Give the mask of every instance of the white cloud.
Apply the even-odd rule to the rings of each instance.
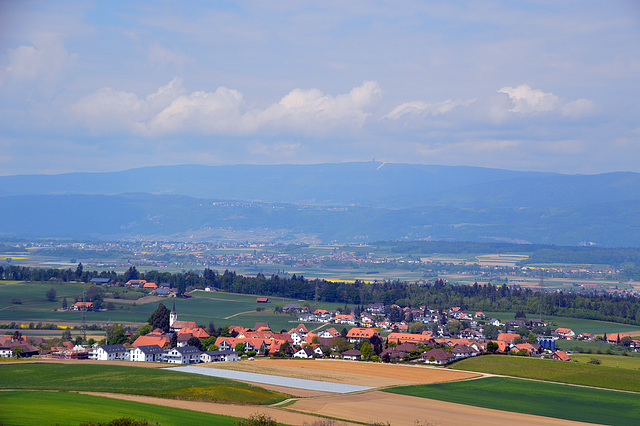
[[[182,85],[182,79],[176,78],[167,85],[143,99],[134,93],[103,88],[81,99],[69,109],[72,117],[93,131],[132,131],[144,135],[154,135],[183,132],[209,134],[249,134],[262,130],[281,132],[323,133],[338,128],[360,128],[370,114],[366,110],[381,98],[381,90],[376,82],[365,82],[348,93],[335,96],[327,95],[316,89],[294,89],[276,103],[263,108],[246,109],[242,92],[224,87],[218,87],[215,92],[199,91],[188,93]]]
[[[360,128],[371,114],[366,111],[378,102],[383,94],[377,82],[371,81],[365,81],[361,86],[354,88],[347,94],[342,94],[334,97],[323,93],[317,89],[294,89],[277,103],[270,106],[255,115],[256,124],[261,127],[273,129],[286,129],[304,132],[324,133],[328,130],[338,128]]]
[[[32,45],[22,45],[14,49],[8,49],[8,63],[0,73],[0,81],[10,82],[18,87],[28,86],[30,91],[36,87],[43,89],[50,95],[53,91],[55,86],[64,75],[73,65],[77,59],[77,55],[69,53],[66,49],[61,37],[54,33],[39,33],[32,36]]]
[[[433,116],[445,114],[460,106],[468,106],[476,101],[476,99],[465,101],[461,101],[447,100],[443,102],[435,103],[428,103],[421,101],[406,102],[398,106],[386,115],[383,117],[389,119],[396,120],[405,115],[422,116]]]
[[[503,87],[497,92],[507,94],[511,99],[513,106],[509,111],[525,114],[532,114],[552,111],[560,106],[560,99],[555,95],[551,93],[547,93],[533,89],[527,85],[523,84],[514,88],[512,87]]]

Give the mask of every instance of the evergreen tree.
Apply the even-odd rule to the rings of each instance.
[[[64,297],[62,301],[62,309],[65,310],[68,308],[68,305],[66,297]]]
[[[159,328],[165,332],[169,332],[170,312],[164,305],[163,303],[159,303],[158,307],[152,314],[149,318],[148,322],[154,329]]]
[[[79,263],[76,269],[75,274],[76,279],[79,280],[81,279],[83,271],[83,267],[82,263]]]

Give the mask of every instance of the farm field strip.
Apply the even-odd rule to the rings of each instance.
[[[443,401],[396,394],[380,391],[372,391],[363,393],[334,396],[314,399],[302,399],[292,403],[288,408],[299,413],[323,414],[328,413],[335,417],[357,422],[398,425],[423,425],[456,426],[470,424],[477,426],[490,426],[514,424],[522,424],[530,426],[560,426],[581,425],[585,424],[566,420],[491,409]]]
[[[153,422],[168,426],[172,426],[212,424],[233,426],[239,417],[243,417],[241,413],[233,413],[234,417],[211,411],[184,409],[190,404],[172,404],[171,401],[161,400],[162,402],[141,401],[134,398],[127,400],[120,400],[104,396],[81,394],[69,392],[23,391],[2,391],[0,395],[0,424],[16,424],[28,426],[38,426],[44,424],[78,424],[82,422],[108,422],[117,418],[125,417]],[[34,401],[37,401],[38,408],[34,410]]]
[[[257,373],[201,367],[191,366],[175,367],[164,369],[171,371],[191,373],[208,376],[254,383],[274,385],[291,388],[341,394],[346,393],[359,392],[373,389],[372,387],[322,381],[269,375]]]
[[[581,363],[561,362],[557,361],[495,355],[489,355],[480,357],[467,358],[454,364],[451,368],[458,370],[471,371],[490,374],[566,384],[612,390],[626,391],[636,393],[640,392],[640,371],[627,369],[606,367]],[[640,400],[640,394],[635,396]]]
[[[242,362],[214,363],[210,364],[205,368],[222,369],[260,373],[276,376],[325,381],[366,386],[377,388],[391,386],[462,380],[481,376],[477,373],[457,371],[433,367],[423,366],[357,362],[341,360],[316,360],[294,359],[279,360],[275,359],[266,359],[249,362]]]
[[[476,380],[392,388],[384,390],[385,392],[438,400],[500,410],[585,422],[616,425],[621,424],[635,424],[640,417],[640,399],[637,394],[620,392],[604,389],[570,386],[565,384],[535,381],[503,377],[488,377]]]

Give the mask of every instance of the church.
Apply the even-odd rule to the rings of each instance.
[[[178,321],[178,315],[175,306],[175,302],[173,302],[173,307],[170,313],[169,322],[169,327],[171,332],[175,332],[179,331],[184,328],[197,328],[198,326],[196,322],[190,321]]]

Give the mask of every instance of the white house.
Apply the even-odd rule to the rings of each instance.
[[[183,364],[200,363],[200,356],[202,352],[194,346],[186,346],[184,347],[178,347],[174,348],[169,351],[165,352],[162,356],[162,361],[169,363]]]
[[[307,346],[307,347],[301,349],[295,353],[294,353],[293,357],[298,358],[313,358],[315,354],[313,348]]]
[[[90,358],[97,360],[122,360],[126,359],[127,355],[127,350],[121,343],[116,345],[104,345],[99,347],[93,351]]]
[[[223,362],[238,361],[239,357],[237,352],[232,350],[225,350],[221,351],[211,351],[203,352],[200,356],[200,361],[205,363],[212,362]]]
[[[161,361],[164,350],[160,346],[156,345],[148,345],[144,346],[139,346],[130,352],[130,361],[143,361],[152,362]]]

